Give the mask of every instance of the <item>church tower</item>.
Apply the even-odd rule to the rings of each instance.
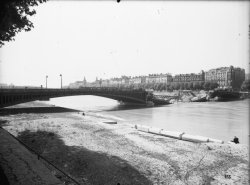
[[[84,75],[83,85],[86,86],[87,82],[85,77]]]

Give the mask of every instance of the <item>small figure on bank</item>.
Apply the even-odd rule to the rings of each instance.
[[[235,136],[233,140],[231,141],[234,142],[235,144],[239,144],[239,139]]]

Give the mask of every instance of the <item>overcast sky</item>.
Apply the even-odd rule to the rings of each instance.
[[[122,1],[118,4],[113,1],[49,1],[36,8],[37,14],[31,18],[35,28],[28,32],[21,32],[15,37],[15,41],[7,43],[0,49],[0,83],[12,83],[16,85],[45,85],[45,76],[48,75],[48,87],[60,87],[60,74],[63,74],[63,85],[79,80],[83,80],[84,75],[88,81],[93,81],[97,77],[102,79],[124,75],[134,76],[155,73],[197,73],[203,70],[231,65],[249,70],[249,1],[242,2],[190,1],[186,2],[160,1]]]

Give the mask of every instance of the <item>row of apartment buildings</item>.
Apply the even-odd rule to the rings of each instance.
[[[147,76],[137,76],[133,77],[129,76],[122,76],[119,78],[114,78],[102,80],[103,79],[96,79],[96,81],[92,83],[88,83],[85,78],[81,81],[76,82],[69,85],[70,88],[76,88],[82,86],[101,86],[105,87],[110,86],[129,85],[134,84],[134,85],[139,84],[144,84],[144,83],[148,84],[163,83],[167,84],[174,83],[200,82],[214,82],[218,83],[219,87],[223,87],[240,88],[242,83],[245,79],[245,70],[241,68],[237,67],[229,66],[231,67],[222,67],[214,69],[204,72],[203,69],[200,73],[178,74],[173,76],[169,73],[163,74],[150,74]]]
[[[103,86],[108,85],[114,85],[125,84],[123,85],[136,84],[153,83],[169,83],[173,81],[172,75],[170,74],[150,74],[147,76],[137,76],[133,77],[129,76],[123,76],[120,78],[113,78],[104,80],[99,80],[99,82],[101,81],[101,83]]]

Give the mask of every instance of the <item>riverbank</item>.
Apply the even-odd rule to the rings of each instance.
[[[214,90],[213,89],[214,93],[209,93],[209,91],[201,90],[175,90],[171,92],[167,91],[155,91],[154,94],[160,96],[171,97],[175,97],[171,100],[176,100],[176,98],[177,96],[179,102],[196,102],[215,101],[231,101],[247,99],[250,97],[249,92],[236,91],[232,91],[221,89],[217,89],[216,91]],[[174,102],[176,102],[175,101],[171,101]]]
[[[171,92],[167,91],[155,91],[154,94],[156,95],[170,97],[174,97],[171,102],[176,102],[177,100],[176,98],[177,96],[178,98],[178,102],[192,102],[195,98],[195,100],[200,99],[206,98],[205,99],[205,101],[207,101],[206,97],[208,96],[208,91],[201,90],[199,91],[185,91],[187,90],[181,91],[176,90]],[[176,101],[172,101],[175,100],[176,100]]]
[[[102,122],[111,121],[104,118],[87,115],[83,116],[82,113],[75,112],[65,112],[63,113],[41,113],[37,114],[31,113],[15,114],[2,116],[0,120],[7,120],[1,124],[3,128],[21,140],[51,162],[83,184],[133,184],[137,185],[156,184],[224,184],[248,184],[248,146],[244,145],[204,143],[202,144],[189,142],[150,134],[137,131],[128,123],[120,122],[110,125]],[[51,169],[52,173],[64,181],[64,177]]]

